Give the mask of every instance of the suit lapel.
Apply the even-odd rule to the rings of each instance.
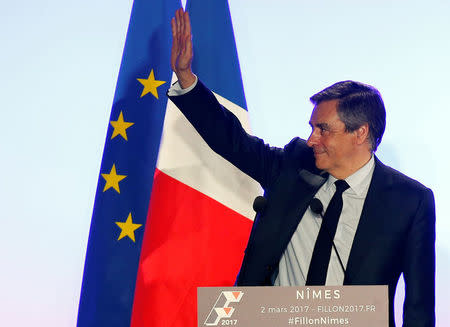
[[[326,182],[328,175],[324,176],[314,174],[306,170],[298,170],[298,177],[294,187],[295,191],[290,193],[294,195],[291,200],[291,203],[287,204],[287,208],[294,208],[289,213],[287,217],[287,221],[289,225],[287,238],[289,242],[292,236],[297,227],[309,205],[313,197],[317,192],[322,185]]]
[[[279,233],[277,237],[281,240],[279,251],[284,251],[304,214],[310,204],[311,200],[318,190],[325,182],[328,176],[322,176],[314,174],[306,170],[299,170],[296,179],[291,179],[291,183],[282,183],[284,189],[292,189],[288,192],[282,192],[283,196],[281,208],[285,208],[286,211],[282,210],[281,219],[278,219],[279,223],[278,229]]]
[[[320,175],[315,174],[310,172],[309,171],[304,169],[300,169],[299,172],[299,176],[301,180],[302,180],[308,185],[317,191],[325,182],[327,180],[328,174]]]
[[[379,227],[381,218],[387,217],[388,213],[384,204],[382,195],[385,189],[391,182],[390,175],[386,173],[386,168],[375,156],[375,167],[371,182],[363,207],[360,219],[353,242],[347,265],[344,284],[350,284],[360,275],[360,271],[367,254],[375,245],[375,238],[372,236]]]

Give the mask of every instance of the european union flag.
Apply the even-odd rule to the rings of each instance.
[[[98,183],[86,257],[78,317],[78,326],[130,326],[136,278],[156,163],[167,102],[166,91],[171,82],[170,55],[171,40],[170,19],[177,8],[181,7],[180,0],[134,0],[129,27],[116,89]]]

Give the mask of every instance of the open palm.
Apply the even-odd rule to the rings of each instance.
[[[175,12],[175,16],[171,21],[172,32],[173,40],[171,54],[171,67],[176,74],[181,85],[184,88],[188,86],[195,80],[195,78],[192,72],[191,67],[193,57],[192,40],[190,20],[187,12],[186,12],[181,8]]]

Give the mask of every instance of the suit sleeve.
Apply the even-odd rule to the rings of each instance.
[[[234,115],[219,103],[213,93],[204,86],[199,80],[193,90],[181,96],[169,96],[169,98],[181,111],[209,146],[217,153],[223,157],[245,173],[257,181],[265,188],[273,182],[277,175],[283,158],[283,150],[279,148],[275,148],[265,144],[263,140],[246,133],[239,121]]]
[[[426,189],[418,208],[407,239],[404,271],[405,287],[405,296],[403,316],[403,326],[413,326],[422,327],[435,326],[435,208],[432,190]]]

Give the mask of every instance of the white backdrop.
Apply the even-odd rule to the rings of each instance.
[[[1,97],[0,162],[0,220],[1,224],[0,315],[4,326],[75,326],[84,259],[95,192],[106,131],[130,13],[132,1],[81,0],[76,2],[18,0],[1,4],[0,38],[2,45],[0,56],[0,93]],[[283,145],[296,135],[307,138],[309,131],[308,121],[312,107],[308,100],[310,95],[339,80],[353,79],[374,85],[381,91],[387,108],[387,130],[377,155],[386,163],[420,181],[434,190],[437,210],[437,300],[438,326],[450,325],[449,302],[446,296],[450,289],[446,276],[450,273],[450,198],[448,170],[450,162],[448,139],[450,54],[450,2],[443,0],[416,1],[286,0],[230,0],[230,4],[252,126],[255,133],[273,145]]]

